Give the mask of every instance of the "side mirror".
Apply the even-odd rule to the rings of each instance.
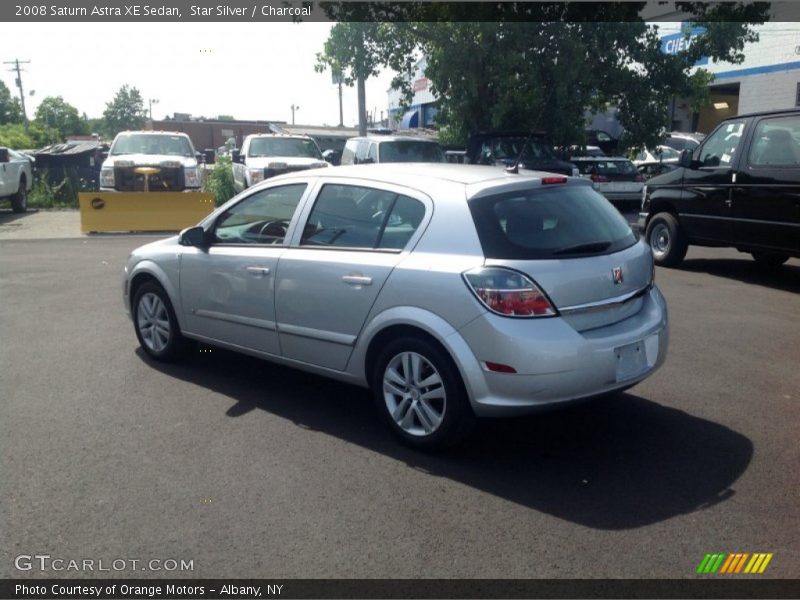
[[[682,150],[679,160],[679,165],[684,168],[691,169],[693,168],[693,163],[692,159],[693,153],[691,149],[685,148],[687,149]]]
[[[204,159],[206,164],[214,164],[215,162],[216,154],[214,149],[205,149],[204,152]]]
[[[202,162],[204,156],[201,152],[197,151],[195,153],[195,157],[198,163]]]
[[[0,163],[4,163],[9,162],[10,158],[9,152],[7,148],[3,147],[4,148],[0,148]]]
[[[231,158],[232,162],[237,163],[243,162],[241,161],[242,157],[239,151],[237,150],[233,150],[231,154]]]
[[[206,233],[204,229],[200,226],[197,226],[189,228],[182,231],[179,236],[179,244],[185,246],[192,246],[202,248],[207,246]]]

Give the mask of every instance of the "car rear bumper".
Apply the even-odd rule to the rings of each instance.
[[[627,388],[647,378],[664,363],[668,347],[668,323],[666,303],[659,290],[654,286],[644,295],[641,309],[635,315],[614,324],[579,333],[560,317],[540,319],[510,319],[487,313],[458,331],[474,354],[474,359],[462,362],[461,367],[473,409],[478,416],[509,416],[527,413]],[[486,361],[512,366],[517,372],[512,374],[489,371]]]

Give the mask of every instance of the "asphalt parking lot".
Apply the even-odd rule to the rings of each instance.
[[[167,366],[147,361],[122,310],[120,276],[128,252],[149,239],[130,235],[74,238],[0,240],[0,463],[3,503],[1,577],[98,576],[94,573],[19,571],[13,566],[16,555],[42,553],[67,559],[192,559],[193,572],[119,572],[110,576],[255,577],[690,578],[707,552],[770,552],[775,554],[764,577],[797,577],[800,561],[800,263],[794,259],[776,272],[764,272],[747,256],[728,249],[691,249],[683,269],[657,271],[657,282],[669,302],[672,346],[665,366],[653,377],[618,397],[530,418],[483,423],[467,446],[431,457],[399,446],[379,424],[367,391],[204,346],[186,361]]]

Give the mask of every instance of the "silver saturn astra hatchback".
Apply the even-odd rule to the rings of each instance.
[[[655,283],[652,252],[645,242],[637,239],[625,219],[586,180],[538,172],[514,174],[492,167],[439,164],[386,164],[308,171],[273,178],[238,195],[196,226],[170,238],[143,246],[130,255],[124,276],[124,301],[142,348],[152,359],[173,360],[194,339],[370,388],[389,427],[407,444],[432,450],[463,438],[477,417],[511,416],[625,389],[648,377],[664,362],[668,344],[667,307]]]

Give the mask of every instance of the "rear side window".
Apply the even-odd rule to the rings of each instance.
[[[487,258],[504,259],[558,259],[616,252],[635,244],[636,238],[627,222],[612,205],[590,187],[569,185],[553,187],[542,186],[520,193],[516,192],[471,199],[469,205],[484,254]]]
[[[756,128],[751,147],[749,158],[750,165],[757,167],[800,167],[800,116],[779,118],[763,119]]]
[[[402,250],[422,222],[425,212],[425,206],[418,200],[388,191],[350,185],[326,184],[322,189],[310,214],[301,239],[301,246],[312,246],[394,250]]]

